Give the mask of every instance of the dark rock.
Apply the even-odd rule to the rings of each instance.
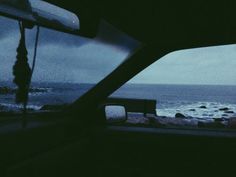
[[[27,111],[35,111],[35,109],[31,108],[27,108]],[[25,109],[20,109],[22,111]]]
[[[175,118],[186,118],[186,116],[184,116],[184,115],[180,113],[176,113],[175,116]]]
[[[233,113],[235,112],[233,111],[224,111],[224,113],[234,114]]]
[[[204,109],[208,108],[205,106],[200,106],[199,108]]]
[[[194,109],[189,109],[189,111],[197,111]]]
[[[213,118],[215,122],[219,122],[224,121],[226,120],[223,118]]]
[[[223,111],[228,111],[230,109],[226,107],[225,108],[221,108],[218,110]]]
[[[17,89],[15,88],[8,87],[6,86],[2,86],[4,87],[0,87],[0,94],[12,94],[16,93]],[[46,88],[30,88],[29,91],[31,93],[43,93],[48,92],[48,89]]]
[[[223,117],[228,117],[230,115],[226,114],[222,114]]]
[[[1,111],[5,110],[5,106],[1,105],[0,106],[0,111]]]
[[[66,108],[67,108],[68,104],[63,104],[61,105],[46,105],[42,106],[40,110],[48,110],[53,111],[58,110],[62,110]]]
[[[0,94],[10,94],[15,93],[15,90],[9,87],[3,86],[5,87],[0,87]]]
[[[149,124],[154,127],[165,127],[165,125],[160,122],[157,118],[153,118],[155,119],[149,119]]]
[[[223,128],[226,126],[220,121],[216,121],[218,122],[207,122],[209,123],[205,122],[198,122],[198,127],[205,128]]]
[[[231,117],[230,119],[229,117],[229,121],[228,124],[229,128],[234,128],[235,130],[236,126],[236,117]]]
[[[49,91],[45,88],[31,88],[30,87],[29,92],[34,93],[45,93]]]
[[[226,125],[222,123],[224,122],[215,122],[211,124],[210,128],[224,128],[225,126]]]
[[[198,127],[205,127],[205,123],[201,121],[198,122]]]

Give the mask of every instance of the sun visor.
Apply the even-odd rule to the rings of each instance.
[[[78,31],[80,27],[80,23],[78,17],[73,13],[67,10],[63,9],[59,7],[43,1],[39,0],[0,0],[0,13],[5,16],[19,20],[23,20],[42,26],[68,32],[74,32]]]

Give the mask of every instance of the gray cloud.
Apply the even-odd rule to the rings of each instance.
[[[113,40],[109,41],[106,35],[106,30],[95,39],[94,40],[72,35],[43,28],[41,28],[39,42],[37,59],[35,71],[33,77],[33,81],[37,81],[72,82],[97,82],[102,79],[121,63],[136,44],[132,39],[125,36],[122,39],[122,35],[111,30],[107,35]],[[10,20],[5,18],[0,21],[1,25],[7,26],[8,30],[4,28],[1,32],[3,37],[0,40],[1,45],[0,52],[0,60],[2,64],[0,66],[0,80],[13,80],[12,71],[12,67],[16,59],[16,49],[19,43],[20,33],[16,21]],[[33,48],[35,39],[36,27],[31,30],[26,29],[26,43],[28,47],[28,57],[30,65],[32,64]],[[123,46],[127,38],[127,48]],[[116,36],[117,34],[121,37],[120,41]]]
[[[83,46],[78,48],[63,48],[62,46],[48,45],[43,47],[39,49],[39,54],[38,58],[37,67],[35,71],[34,79],[44,81],[42,80],[62,82],[60,81],[68,82],[91,83],[95,83],[104,78],[108,74],[124,60],[129,53],[123,51],[103,44],[99,44],[95,42],[90,42]],[[49,50],[51,52],[45,52]],[[63,51],[63,54],[60,52]]]
[[[0,40],[7,37],[18,30],[18,26],[17,21],[9,19],[10,18],[7,18],[0,16]]]
[[[97,82],[102,79],[108,74],[126,58],[129,52],[126,52],[122,49],[118,47],[110,46],[106,44],[96,41],[89,40],[82,45],[72,45],[64,45],[65,41],[62,46],[60,43],[48,43],[44,45],[41,44],[38,48],[38,52],[35,71],[33,77],[33,81],[60,82]],[[16,48],[18,44],[19,38],[19,34],[14,33],[10,36],[1,40],[1,46],[5,46],[0,48],[0,60],[2,64],[0,66],[0,80],[13,80],[12,71],[12,67],[16,59]],[[30,65],[32,64],[33,49],[29,47],[28,52],[28,57]]]
[[[83,45],[89,41],[90,41],[89,39],[78,36],[73,35],[48,29],[40,27],[39,45],[47,45],[51,44],[69,46],[74,46],[79,47],[77,46]],[[36,32],[36,27],[34,27],[34,28],[26,31],[27,35],[27,42],[29,47],[32,47],[34,44]]]

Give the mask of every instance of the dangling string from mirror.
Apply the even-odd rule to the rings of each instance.
[[[13,82],[18,86],[18,88],[16,92],[16,97],[15,102],[19,104],[23,103],[23,113],[25,114],[27,113],[28,95],[29,93],[32,76],[35,66],[37,53],[37,49],[39,33],[39,26],[37,26],[36,39],[35,41],[34,52],[32,67],[32,70],[28,64],[28,60],[27,55],[28,54],[26,46],[25,37],[25,27],[23,23],[19,21],[19,27],[21,36],[20,37],[19,46],[18,44],[17,52],[16,61],[13,67],[13,72],[14,78]]]

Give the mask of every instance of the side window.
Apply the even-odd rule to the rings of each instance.
[[[124,98],[123,103],[126,107],[128,114],[128,118],[126,122],[131,125],[163,127],[212,128],[236,128],[236,69],[236,45],[225,45],[227,46],[210,47],[184,50],[171,53],[160,59],[137,75],[113,94],[110,96],[116,98]]]

